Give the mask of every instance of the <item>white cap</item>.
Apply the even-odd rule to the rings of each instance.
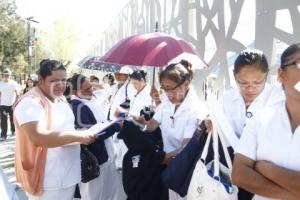
[[[125,66],[121,67],[121,69],[116,73],[124,74],[128,74],[129,75],[134,71],[128,66]]]
[[[5,70],[4,68],[3,74],[6,75],[11,75],[12,73],[10,69],[6,68]]]

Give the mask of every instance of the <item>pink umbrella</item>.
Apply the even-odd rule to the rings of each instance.
[[[123,65],[142,66],[163,67],[173,62],[178,62],[182,59],[186,59],[192,63],[194,68],[204,68],[208,65],[200,59],[197,55],[193,47],[189,43],[178,37],[158,32],[151,33],[131,36],[120,41],[107,52],[100,60],[104,62],[111,63],[115,63]]]

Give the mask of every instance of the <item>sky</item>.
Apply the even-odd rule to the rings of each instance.
[[[17,8],[17,13],[23,18],[32,17],[40,23],[35,25],[38,27],[47,28],[51,27],[52,23],[57,20],[62,20],[67,24],[73,26],[79,35],[81,42],[80,48],[82,52],[101,34],[116,17],[122,9],[130,0],[16,0]]]

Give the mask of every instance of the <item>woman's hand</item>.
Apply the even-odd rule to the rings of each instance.
[[[140,124],[145,125],[147,124],[147,122],[144,117],[143,115],[141,116],[132,116],[133,119]]]
[[[81,132],[82,133],[78,135],[79,139],[79,143],[81,144],[88,145],[94,142],[95,142],[96,138],[96,134],[89,130],[85,130]]]
[[[129,112],[128,111],[120,107],[117,107],[115,112],[114,115],[115,117],[119,117],[120,115],[120,114],[124,113],[125,115]]]
[[[155,102],[156,105],[159,105],[161,103],[160,96],[158,90],[154,87],[156,86],[152,86],[150,93],[150,95]]]
[[[204,119],[204,124],[208,133],[212,131],[213,129],[213,127],[211,119],[208,118],[210,117],[208,117]]]

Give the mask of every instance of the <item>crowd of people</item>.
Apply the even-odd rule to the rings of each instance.
[[[124,156],[128,151],[128,143],[118,135],[124,127],[124,120],[131,120],[144,134],[161,134],[163,157],[160,162],[164,169],[184,149],[200,125],[204,122],[208,134],[214,129],[210,117],[210,111],[197,95],[197,85],[192,86],[193,66],[186,60],[166,66],[159,74],[160,89],[147,83],[147,73],[142,70],[133,70],[127,66],[122,67],[117,73],[105,75],[102,80],[95,76],[87,77],[81,74],[75,74],[68,79],[64,66],[59,61],[46,59],[41,62],[38,74],[38,80],[36,84],[28,78],[23,94],[19,96],[15,84],[10,79],[11,71],[7,69],[3,72],[3,80],[0,85],[1,99],[1,138],[6,140],[8,115],[11,123],[11,132],[16,135],[15,167],[17,180],[32,200],[68,199],[79,198],[89,200],[138,200],[147,198],[129,196],[121,177],[128,165],[123,166]],[[239,200],[286,199],[296,200],[300,198],[300,159],[296,157],[300,147],[300,43],[291,44],[282,54],[280,67],[278,71],[278,84],[268,84],[269,64],[263,52],[256,49],[244,49],[236,58],[233,72],[237,87],[226,91],[219,102],[223,105],[218,112],[222,112],[238,140],[238,145],[233,151],[234,162],[232,173],[232,183],[239,187]],[[85,183],[81,182],[81,150],[86,147],[95,157],[100,168],[100,175]],[[98,137],[93,125],[115,122],[110,134]],[[186,199],[167,187],[168,195],[159,199]],[[139,168],[140,156],[132,156],[132,168]],[[154,113],[150,116],[145,115],[146,110]]]

